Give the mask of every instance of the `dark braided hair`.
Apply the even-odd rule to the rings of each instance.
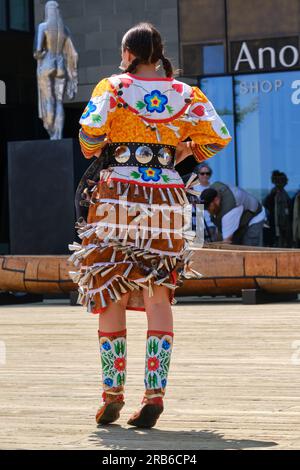
[[[126,32],[122,40],[122,51],[126,49],[131,53],[135,55],[136,57],[124,72],[135,73],[139,64],[154,64],[161,60],[167,77],[173,77],[173,68],[169,59],[164,56],[163,49],[163,45],[160,33],[158,31],[152,24],[143,22],[136,25]]]

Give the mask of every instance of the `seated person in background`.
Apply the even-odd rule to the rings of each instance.
[[[204,208],[209,211],[212,221],[218,228],[217,240],[226,243],[230,243],[251,246],[263,246],[263,226],[266,215],[263,205],[252,195],[239,187],[230,186],[220,182],[215,182],[209,188],[204,190],[201,195],[201,201],[204,205]]]

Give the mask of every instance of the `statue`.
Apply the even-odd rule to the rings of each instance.
[[[62,138],[64,121],[63,97],[66,90],[69,99],[73,99],[77,92],[78,79],[77,76],[77,68],[78,56],[71,39],[69,30],[64,24],[59,9],[59,4],[55,1],[48,1],[45,6],[45,22],[39,24],[35,40],[34,53],[34,57],[37,61],[38,100],[39,102],[39,116],[43,121],[44,127],[47,131],[51,140],[57,140]]]

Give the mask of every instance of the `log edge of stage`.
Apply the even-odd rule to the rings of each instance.
[[[194,248],[193,268],[204,275],[201,279],[186,278],[182,287],[178,287],[175,292],[176,296],[190,296],[241,295],[244,289],[257,289],[271,293],[300,293],[300,249],[287,249],[225,245],[215,244],[206,245],[202,248]],[[0,291],[21,292],[36,294],[66,294],[77,291],[77,287],[69,277],[69,271],[74,266],[68,260],[69,255],[0,255]]]

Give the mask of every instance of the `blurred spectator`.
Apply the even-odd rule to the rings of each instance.
[[[292,247],[292,220],[293,214],[292,205],[292,201],[288,194],[284,188],[287,185],[288,181],[286,174],[277,170],[273,170],[271,180],[274,186],[263,202],[263,203],[267,210],[267,215],[270,228],[269,240],[268,241],[269,246],[278,247]]]
[[[195,167],[193,172],[197,174],[199,182],[200,183],[193,186],[193,190],[201,192],[198,196],[188,193],[187,196],[189,201],[192,206],[192,226],[193,230],[196,230],[197,222],[197,215],[200,216],[200,213],[197,214],[196,210],[197,204],[200,204],[200,196],[203,190],[209,188],[210,184],[210,178],[212,174],[212,170],[207,163],[201,163]],[[206,210],[204,210],[204,221],[205,219],[204,236],[205,240],[214,241],[216,240],[216,227],[211,220],[210,213]],[[183,176],[183,180],[186,182],[191,175],[191,173]]]
[[[296,195],[295,195],[293,207],[293,239],[294,247],[299,248],[300,246],[300,191],[298,191]]]
[[[212,175],[213,171],[207,163],[202,163],[197,165],[194,171],[198,174],[199,184],[193,187],[196,191],[201,191],[201,193],[206,189],[210,187],[211,183],[210,179]],[[212,222],[211,217],[208,211],[204,209],[205,231],[205,240],[214,241],[216,240],[217,232],[215,224]],[[196,229],[196,222],[197,224],[196,215],[196,204],[193,204],[193,228]],[[198,197],[196,202],[198,205],[200,202],[200,197]]]

